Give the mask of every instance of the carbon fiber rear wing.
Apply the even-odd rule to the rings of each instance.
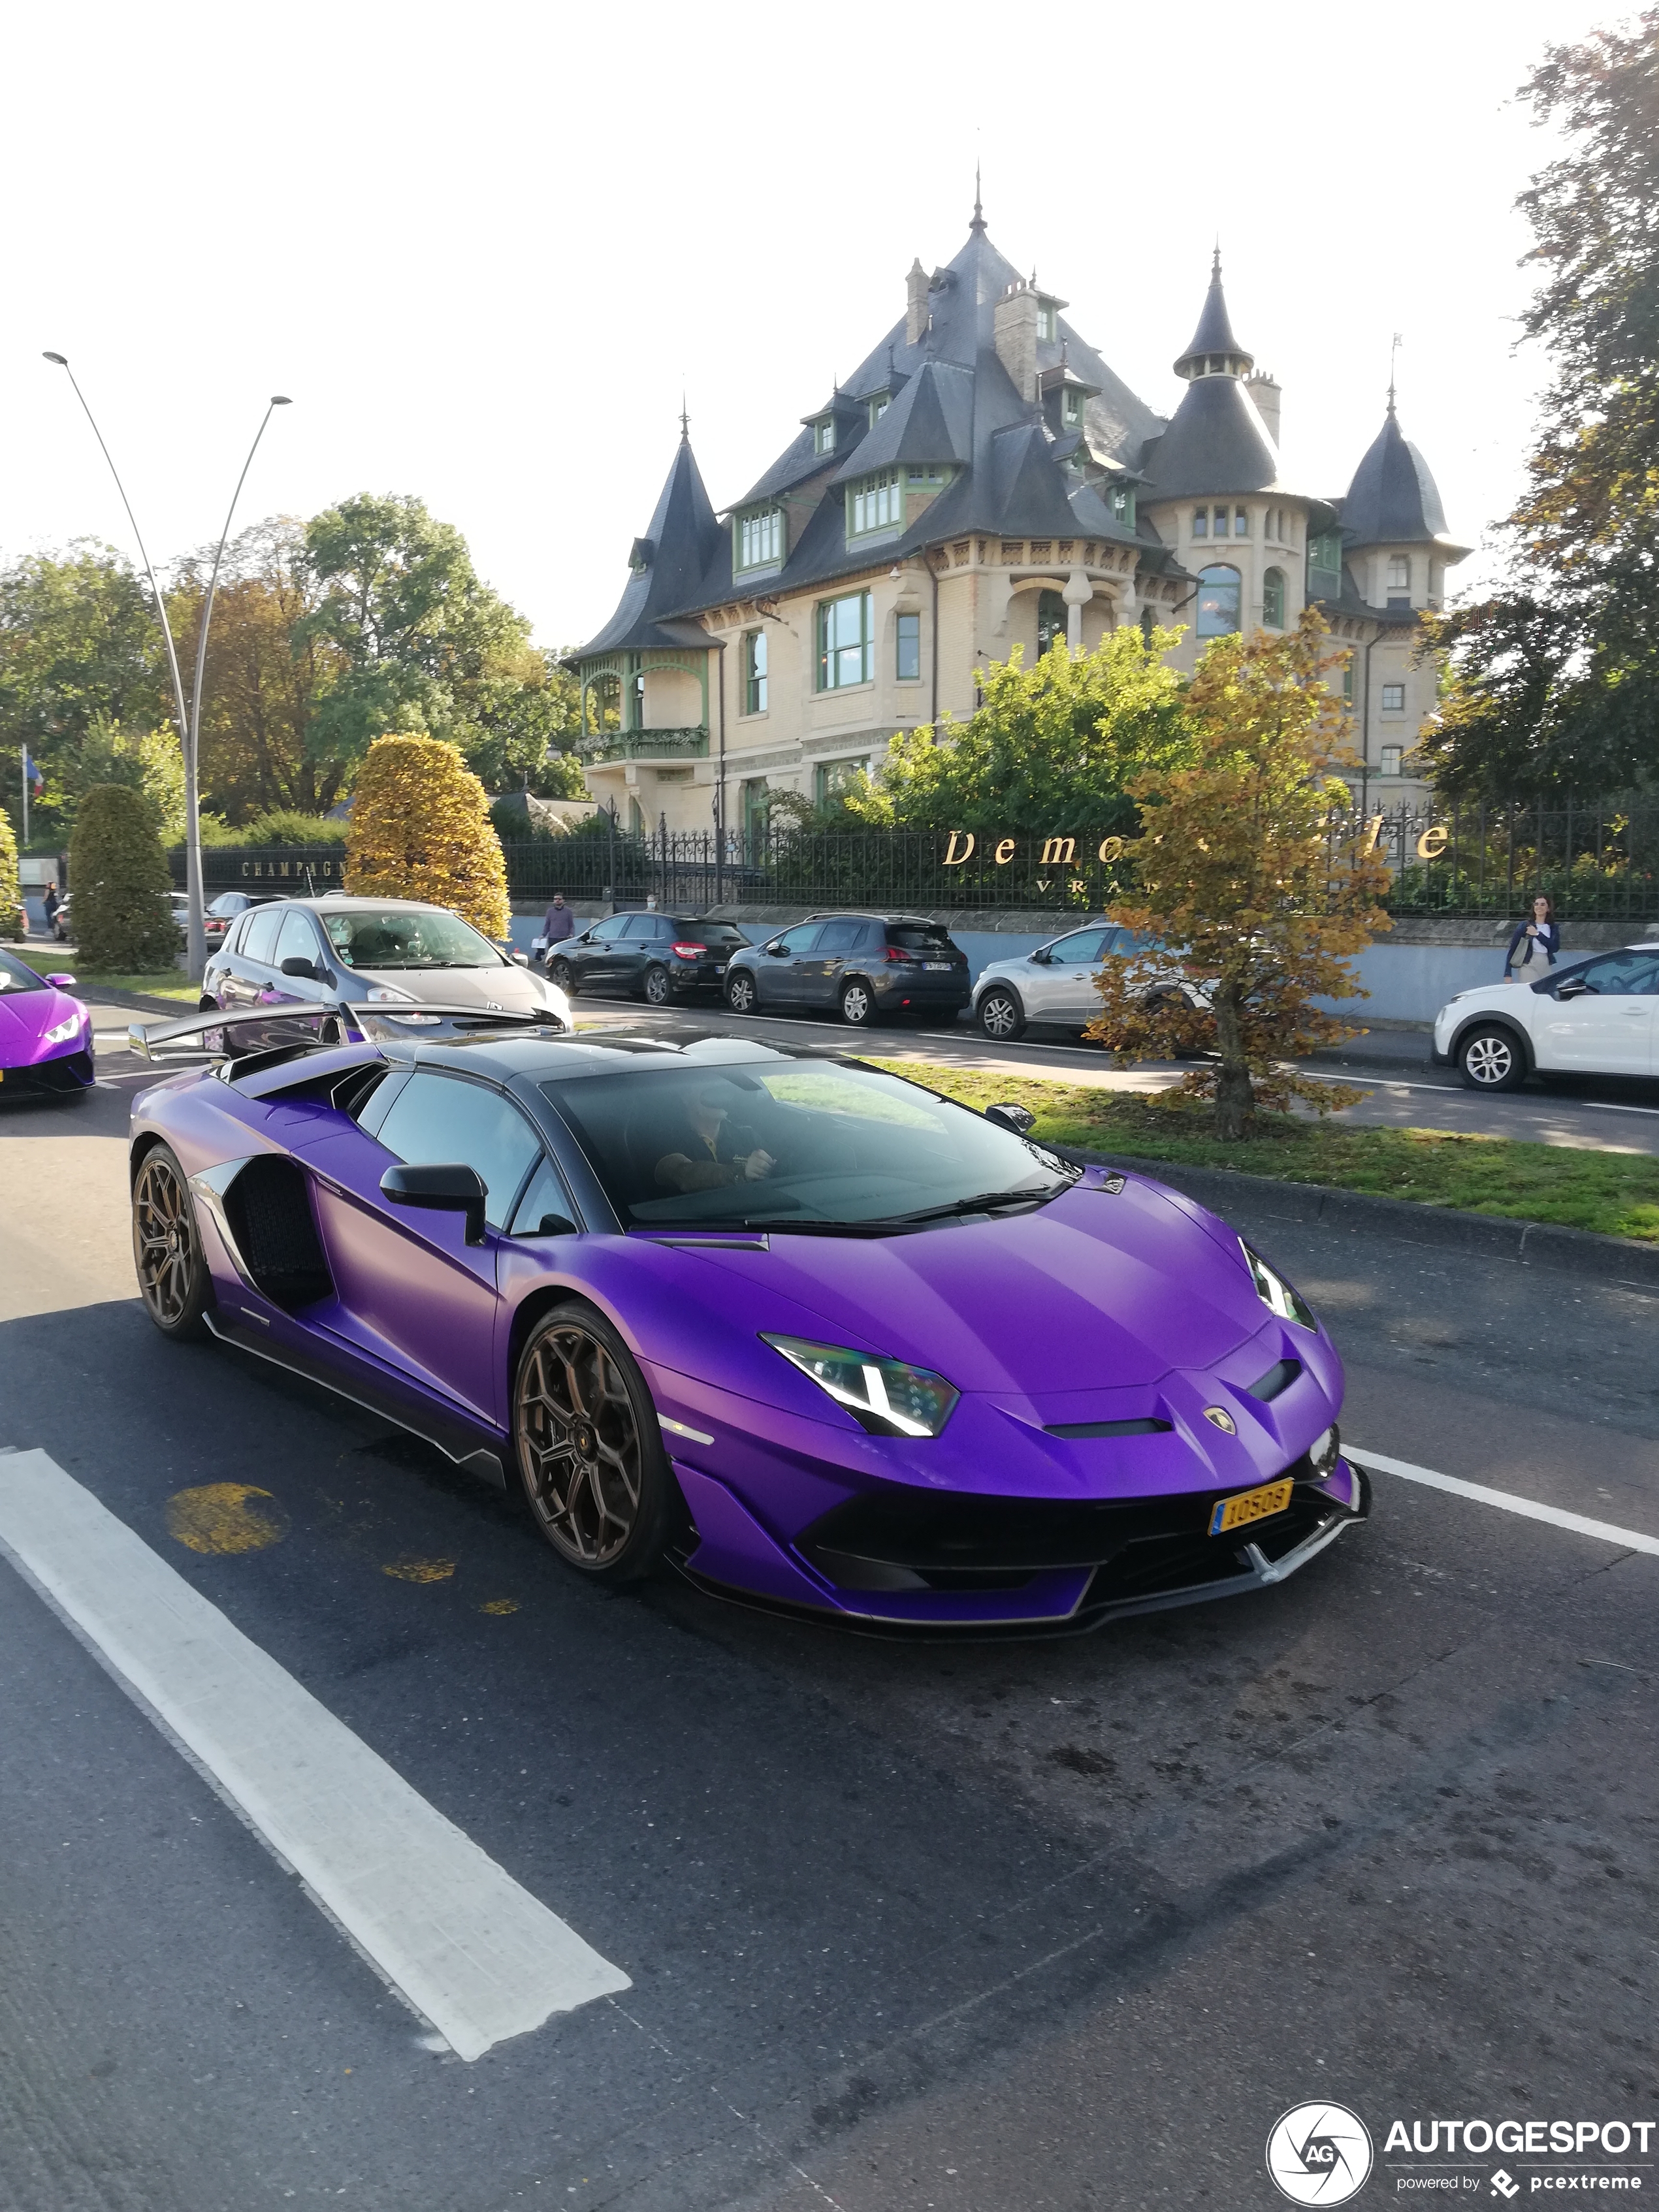
[[[228,1013],[217,1009],[176,1019],[128,1024],[130,1048],[145,1060],[225,1061],[289,1046],[320,1048],[348,1042],[355,1035],[372,1042],[432,1033],[466,1035],[483,1030],[532,1030],[554,1026],[563,1032],[556,1016],[429,1002],[373,1004],[337,1000],[277,1005]]]

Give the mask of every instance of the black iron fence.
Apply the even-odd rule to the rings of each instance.
[[[507,842],[504,846],[511,896],[521,902],[638,902],[653,896],[664,908],[697,911],[720,902],[771,907],[1024,910],[1064,915],[1097,911],[1134,888],[1121,837],[1109,833],[814,832],[781,828],[750,833],[626,832],[603,816],[568,836]],[[1332,849],[1352,844],[1379,853],[1391,871],[1388,905],[1395,916],[1494,917],[1520,914],[1538,890],[1548,894],[1562,919],[1659,919],[1659,802],[1629,803],[1355,808],[1332,819]],[[203,854],[207,897],[234,888],[304,896],[343,888],[343,848],[208,848]],[[175,881],[184,883],[184,854],[171,855]]]

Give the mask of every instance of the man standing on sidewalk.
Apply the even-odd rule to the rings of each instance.
[[[571,938],[574,933],[574,919],[573,912],[565,903],[562,893],[556,893],[545,915],[544,934],[545,944],[543,957],[544,967],[551,957],[555,945]]]

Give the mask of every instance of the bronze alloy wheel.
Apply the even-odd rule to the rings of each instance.
[[[635,1363],[607,1323],[584,1305],[556,1308],[536,1325],[520,1361],[514,1397],[514,1435],[520,1479],[532,1511],[547,1540],[568,1563],[595,1580],[623,1583],[647,1572],[660,1553],[667,1531],[672,1483],[648,1395]]]
[[[185,1339],[204,1334],[202,1313],[210,1301],[210,1277],[203,1255],[186,1179],[172,1150],[161,1145],[145,1155],[134,1185],[132,1205],[133,1246],[139,1287],[151,1319],[166,1335]]]

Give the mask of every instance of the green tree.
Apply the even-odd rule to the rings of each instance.
[[[1535,238],[1527,259],[1542,279],[1521,325],[1550,352],[1553,378],[1544,399],[1527,494],[1503,526],[1510,550],[1507,575],[1497,592],[1428,625],[1431,643],[1452,648],[1454,674],[1443,713],[1423,749],[1441,787],[1457,794],[1611,789],[1654,777],[1654,730],[1659,720],[1659,9],[1650,8],[1626,30],[1598,32],[1580,46],[1552,46],[1522,90],[1540,124],[1556,123],[1569,137],[1568,151],[1541,170],[1519,200]]]
[[[430,516],[418,498],[362,495],[313,518],[306,526],[306,559],[318,596],[314,607],[295,626],[296,642],[325,641],[338,659],[332,681],[315,703],[307,737],[313,756],[356,761],[387,730],[422,732],[457,744],[468,755],[500,727],[503,747],[513,744],[511,718],[527,681],[528,627],[524,619],[478,577],[460,531]]]
[[[154,973],[173,966],[180,935],[170,913],[170,877],[149,808],[141,791],[125,784],[101,784],[90,787],[79,800],[70,850],[70,878],[76,945],[88,969],[127,973]]]
[[[1125,626],[1108,634],[1093,653],[1073,655],[1059,642],[1028,669],[1018,647],[1006,662],[992,664],[980,673],[981,702],[971,719],[960,726],[949,719],[897,737],[872,778],[855,779],[842,794],[842,805],[858,822],[946,831],[1126,830],[1134,826],[1134,809],[1127,790],[1136,775],[1170,767],[1188,757],[1191,744],[1182,707],[1182,679],[1163,660],[1181,633]]]
[[[141,793],[149,814],[154,832],[164,847],[183,842],[185,832],[185,771],[181,747],[171,725],[158,730],[131,731],[98,719],[86,735],[77,758],[65,775],[66,787],[75,800],[98,785],[119,784]]]
[[[526,791],[544,798],[576,798],[587,796],[585,779],[573,749],[579,735],[580,687],[574,676],[559,664],[559,657],[528,646],[477,686],[473,702],[478,735],[464,748],[469,765],[491,792]]]
[[[1086,1033],[1127,1061],[1170,1057],[1214,1042],[1216,1058],[1187,1074],[1179,1095],[1213,1101],[1217,1136],[1231,1142],[1248,1135],[1258,1104],[1283,1109],[1297,1096],[1323,1114],[1362,1095],[1299,1076],[1286,1062],[1353,1033],[1312,1001],[1364,995],[1346,962],[1389,922],[1378,903],[1388,880],[1384,863],[1358,846],[1333,848],[1331,819],[1349,805],[1348,788],[1335,770],[1353,763],[1345,744],[1346,708],[1325,684],[1324,623],[1310,609],[1293,634],[1218,639],[1206,649],[1186,697],[1197,751],[1180,766],[1148,769],[1130,782],[1146,826],[1124,854],[1138,887],[1135,901],[1111,908],[1111,920],[1153,941],[1148,950],[1109,958],[1097,980],[1103,1010]],[[1167,988],[1173,975],[1190,988],[1185,993]],[[1200,995],[1212,1011],[1207,1017],[1192,1001]]]
[[[118,553],[94,541],[82,539],[59,556],[33,554],[0,569],[0,746],[15,760],[25,743],[46,779],[38,815],[41,830],[59,834],[72,818],[76,793],[85,783],[79,769],[82,748],[96,726],[155,728],[171,707],[159,635],[146,586]]]

